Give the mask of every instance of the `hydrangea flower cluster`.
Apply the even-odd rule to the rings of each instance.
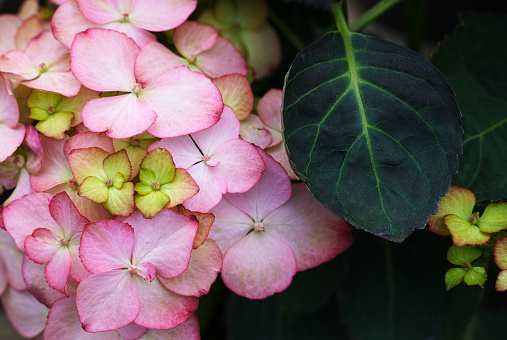
[[[254,96],[249,81],[270,75],[277,65],[279,57],[266,61],[254,44],[269,41],[270,55],[281,55],[276,33],[267,22],[264,2],[242,8],[243,3],[219,0],[220,8],[237,6],[230,20],[244,20],[244,32],[230,36],[221,24],[211,25],[211,9],[203,11],[203,22],[189,20],[197,5],[197,0],[53,0],[59,6],[52,16],[41,16],[37,1],[26,0],[18,15],[0,15],[0,146],[0,192],[14,189],[0,209],[0,292],[2,303],[13,326],[25,337],[34,337],[43,332],[44,339],[199,339],[199,324],[195,314],[200,296],[207,294],[220,272],[226,286],[239,295],[259,300],[288,288],[296,272],[315,267],[345,251],[352,244],[351,226],[321,206],[298,180],[288,163],[281,131],[281,90],[269,90],[259,101],[254,114]],[[154,32],[164,32],[163,37],[171,36],[171,42],[157,42]]]

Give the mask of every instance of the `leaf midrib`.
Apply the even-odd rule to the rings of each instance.
[[[380,188],[380,180],[376,169],[376,165],[373,157],[373,153],[368,129],[371,126],[368,122],[363,104],[361,93],[359,87],[359,76],[356,67],[356,62],[352,44],[350,32],[346,29],[339,29],[343,39],[346,57],[349,68],[350,81],[358,103],[358,106],[361,116],[363,131],[362,133],[366,139],[369,156],[376,182],[377,192],[379,196],[379,200],[381,205],[382,211],[387,218],[391,225],[391,220],[385,209]]]

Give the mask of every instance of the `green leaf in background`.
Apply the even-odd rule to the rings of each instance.
[[[333,31],[306,48],[297,56],[287,75],[284,87],[283,120],[285,138],[290,159],[297,173],[317,199],[339,216],[347,219],[352,225],[393,241],[402,241],[416,228],[424,228],[430,214],[436,213],[439,201],[448,191],[452,175],[458,170],[458,155],[461,151],[461,136],[462,132],[460,114],[451,89],[439,71],[418,53],[387,41],[349,32],[340,28],[343,33]]]
[[[461,17],[461,23],[452,35],[446,38],[441,44],[438,51],[433,57],[433,62],[441,71],[453,89],[462,112],[464,133],[463,138],[463,153],[459,162],[459,172],[454,178],[454,184],[468,188],[474,192],[478,200],[496,200],[507,197],[507,80],[507,17],[488,13],[469,13]]]

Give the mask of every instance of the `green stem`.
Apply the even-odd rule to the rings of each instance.
[[[349,32],[347,21],[344,11],[344,1],[339,1],[333,4],[333,11],[337,28],[343,34],[348,34]]]
[[[271,8],[269,8],[269,19],[294,47],[299,51],[306,47],[306,44],[305,44],[300,40],[298,36],[294,34],[290,28],[286,25]]]
[[[383,14],[392,7],[404,0],[381,0],[375,5],[366,12],[351,25],[350,28],[351,31],[360,31],[370,23],[376,19]]]

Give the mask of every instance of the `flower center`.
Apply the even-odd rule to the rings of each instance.
[[[42,73],[46,71],[47,71],[48,67],[45,63],[41,63],[40,65],[39,63],[39,71]]]
[[[77,184],[75,182],[74,178],[68,180],[69,186],[71,188],[76,191],[78,188],[77,189]]]
[[[132,138],[131,141],[131,145],[134,146],[138,146],[140,142],[139,143],[139,139],[135,138]]]
[[[111,187],[112,185],[112,180],[110,179],[108,179],[105,184],[106,184],[107,187]]]
[[[160,188],[160,184],[158,182],[154,182],[152,185],[152,187],[154,190],[158,190]]]
[[[25,164],[25,159],[21,154],[20,156],[19,154],[14,157],[13,162],[18,168],[22,168]]]
[[[62,239],[59,241],[61,245],[65,245],[64,246],[68,244],[68,241],[64,239]]]
[[[214,167],[219,165],[220,163],[219,161],[211,159],[209,156],[205,155],[204,157],[203,155],[203,160],[205,161],[208,166]]]
[[[132,88],[132,92],[137,95],[142,91],[142,88],[140,84],[139,83],[135,83],[137,84],[134,84]]]
[[[480,214],[477,212],[473,214],[470,219],[470,222],[475,225],[478,223],[479,219],[478,215]]]
[[[135,265],[131,265],[128,269],[128,272],[133,275],[136,275],[137,273],[137,267]]]
[[[54,113],[54,109],[51,105],[48,109],[48,113],[53,114]]]
[[[127,13],[123,13],[122,18],[121,17],[120,22],[124,23],[125,22],[129,22],[129,14]]]
[[[255,222],[253,226],[254,230],[255,231],[259,232],[263,232],[264,230],[264,224],[261,222]]]

